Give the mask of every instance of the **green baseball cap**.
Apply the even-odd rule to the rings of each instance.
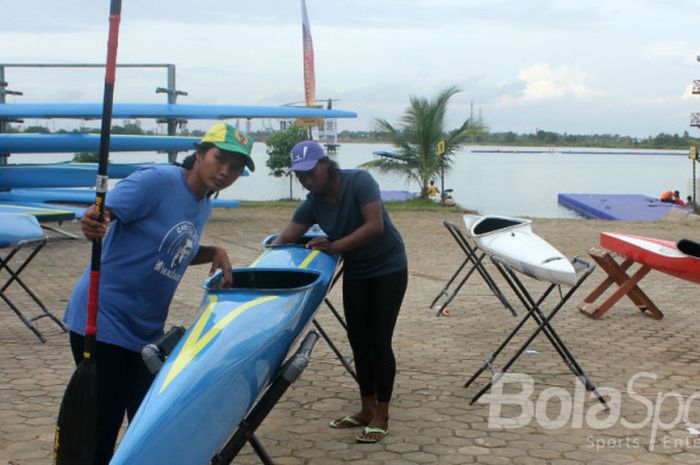
[[[223,123],[218,123],[210,128],[201,139],[200,143],[211,143],[222,150],[236,153],[245,157],[247,168],[251,171],[255,171],[255,165],[251,155],[253,141],[241,131],[231,125]]]

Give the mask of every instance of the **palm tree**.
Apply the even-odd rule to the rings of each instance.
[[[442,162],[446,172],[452,167],[453,155],[471,136],[485,132],[486,128],[482,121],[469,118],[457,129],[447,132],[444,127],[444,120],[448,102],[452,96],[461,91],[455,86],[450,86],[439,93],[435,99],[431,101],[423,97],[411,97],[409,106],[401,118],[399,128],[383,119],[376,120],[380,129],[388,132],[392,143],[398,150],[398,158],[381,158],[362,164],[363,168],[376,169],[382,172],[393,172],[404,176],[409,181],[416,182],[420,185],[421,198],[428,198],[429,181],[441,172],[441,160],[437,153],[438,140],[445,139],[445,151]]]

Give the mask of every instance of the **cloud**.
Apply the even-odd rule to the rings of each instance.
[[[524,103],[568,98],[585,99],[603,94],[592,88],[585,82],[589,80],[587,73],[579,68],[566,65],[553,67],[545,63],[538,63],[520,71],[516,80],[503,85],[502,89],[505,94],[501,98],[500,103]]]
[[[643,47],[641,55],[643,59],[656,62],[667,62],[679,64],[690,64],[696,61],[697,47],[686,41],[663,40],[651,43]]]

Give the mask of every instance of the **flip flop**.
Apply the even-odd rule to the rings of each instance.
[[[342,429],[367,426],[361,422],[353,417],[349,415],[342,418],[332,420],[329,424],[330,427],[338,429]]]
[[[388,433],[388,429],[365,427],[362,434],[361,434],[356,437],[356,441],[359,443],[376,443],[384,439]],[[376,433],[381,434],[377,437],[369,437],[368,434]]]

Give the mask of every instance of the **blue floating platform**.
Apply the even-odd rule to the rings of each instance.
[[[575,211],[586,218],[594,219],[630,221],[647,221],[652,222],[661,220],[668,214],[671,209],[679,209],[686,212],[690,210],[674,204],[662,202],[655,198],[639,194],[586,194],[558,193],[558,203]]]
[[[416,198],[418,194],[409,191],[401,190],[391,190],[387,191],[380,191],[380,197],[383,202],[401,202],[410,200]]]

